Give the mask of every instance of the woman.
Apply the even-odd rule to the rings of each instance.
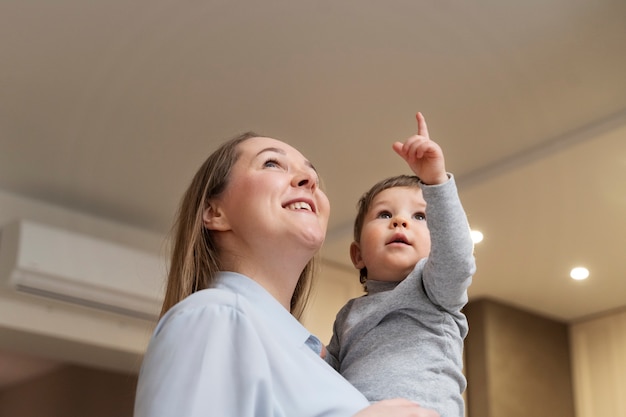
[[[430,417],[438,415],[406,400],[383,401],[371,406],[363,396],[320,358],[322,344],[297,321],[306,303],[313,267],[313,259],[324,240],[330,208],[328,200],[319,187],[319,178],[313,166],[294,148],[278,140],[247,133],[224,144],[207,159],[195,176],[183,199],[177,220],[168,284],[160,321],[155,330],[144,359],[139,379],[135,407],[135,417],[162,417],[228,416],[238,417],[301,416],[401,416]]]

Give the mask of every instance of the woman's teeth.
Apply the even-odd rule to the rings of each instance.
[[[299,210],[303,209],[305,210],[312,211],[311,207],[308,203],[304,202],[294,202],[296,203],[289,204],[286,208],[290,209],[291,210]]]

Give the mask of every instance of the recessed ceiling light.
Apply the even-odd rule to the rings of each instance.
[[[481,232],[476,230],[472,230],[471,232],[471,236],[473,241],[475,244],[480,242],[482,241],[484,237],[482,233]]]
[[[576,267],[571,270],[570,275],[572,279],[577,280],[583,280],[589,277],[589,270],[583,267]]]

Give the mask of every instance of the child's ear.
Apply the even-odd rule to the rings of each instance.
[[[215,202],[210,202],[204,210],[202,218],[203,218],[203,223],[206,228],[210,230],[217,231],[225,231],[230,230],[230,226],[227,218],[225,214],[221,209],[220,205]]]
[[[361,269],[365,267],[361,254],[360,245],[356,242],[352,242],[350,246],[350,253],[351,259],[355,268],[360,270]]]

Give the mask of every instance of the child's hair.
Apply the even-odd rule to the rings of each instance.
[[[354,224],[354,240],[356,243],[360,243],[362,227],[363,227],[365,217],[370,208],[375,197],[381,192],[387,189],[397,187],[419,187],[420,181],[419,177],[412,175],[400,175],[385,179],[377,183],[361,196],[357,204],[357,215]],[[360,268],[360,281],[365,287],[367,278],[367,267]]]
[[[219,257],[220,248],[216,245],[213,232],[204,227],[202,216],[209,200],[219,195],[226,189],[232,169],[240,154],[239,145],[243,142],[252,138],[262,136],[252,132],[247,132],[224,143],[210,155],[198,170],[183,197],[173,229],[173,246],[165,296],[161,312],[161,317],[174,305],[194,292],[214,286],[215,274],[220,270]],[[291,313],[299,319],[307,303],[316,262],[315,257],[306,266],[302,272],[291,300]]]

